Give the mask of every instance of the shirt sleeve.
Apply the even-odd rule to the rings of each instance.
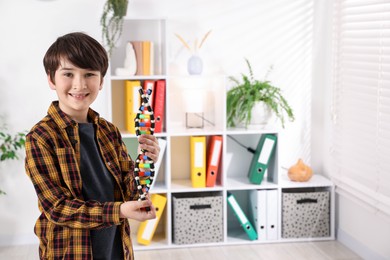
[[[72,159],[66,157],[70,165],[63,166],[54,148],[53,148],[36,134],[33,133],[26,136],[26,159],[25,164],[26,172],[33,184],[37,194],[40,209],[45,215],[48,220],[56,224],[74,228],[83,228],[98,229],[113,225],[118,225],[122,222],[119,216],[119,210],[121,202],[113,202],[101,203],[97,201],[83,201],[81,198],[81,176],[68,171],[77,165],[72,165]]]
[[[134,162],[133,160],[128,153],[127,147],[126,146],[122,139],[121,135],[118,129],[116,129],[116,133],[118,137],[119,143],[119,151],[118,153],[120,161],[122,174],[123,178],[123,189],[125,196],[125,201],[136,200],[138,199],[138,193],[134,177]]]

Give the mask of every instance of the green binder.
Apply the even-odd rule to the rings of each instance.
[[[251,163],[249,173],[249,179],[251,183],[256,184],[261,184],[264,175],[266,170],[267,170],[270,159],[273,155],[275,150],[277,139],[276,135],[266,134],[261,136],[260,140],[257,147],[256,152],[253,157]]]
[[[252,225],[239,205],[234,196],[234,195],[229,192],[228,193],[228,198],[227,196],[228,203],[231,207],[232,208],[235,215],[239,221],[242,227],[248,236],[250,240],[257,240],[258,236],[257,233]]]

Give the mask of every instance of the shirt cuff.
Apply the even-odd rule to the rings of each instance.
[[[103,222],[115,225],[117,225],[121,224],[120,213],[120,205],[123,203],[121,202],[108,202],[103,204]]]

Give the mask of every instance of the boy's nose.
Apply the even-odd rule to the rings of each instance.
[[[86,88],[86,82],[84,78],[80,76],[75,76],[73,82],[73,89],[81,89]]]

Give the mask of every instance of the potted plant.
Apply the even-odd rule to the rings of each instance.
[[[273,86],[271,82],[267,80],[262,81],[254,79],[252,69],[249,61],[245,58],[249,71],[249,76],[242,73],[242,83],[236,78],[232,76],[228,78],[236,85],[227,92],[227,123],[228,127],[235,127],[237,124],[242,123],[247,127],[251,121],[253,114],[253,109],[259,102],[263,102],[270,110],[281,122],[283,129],[285,125],[285,113],[290,121],[294,121],[294,117],[292,109],[281,93],[281,89]]]
[[[0,162],[7,160],[16,159],[18,159],[17,149],[18,150],[24,147],[25,141],[25,134],[23,133],[18,133],[14,135],[12,135],[6,132],[5,129],[0,129]],[[5,194],[7,194],[5,192],[0,189],[0,195]]]
[[[102,27],[102,32],[103,44],[107,47],[109,55],[111,55],[113,49],[117,41],[120,37],[122,33],[123,23],[123,19],[127,12],[128,0],[107,0],[105,4],[103,9],[103,13],[101,17],[100,23]]]

